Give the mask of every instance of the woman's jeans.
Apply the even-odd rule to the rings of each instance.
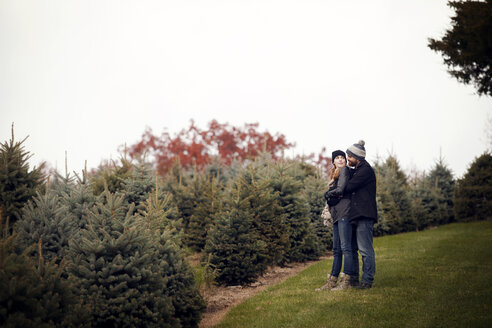
[[[342,255],[344,264],[343,272],[349,276],[358,275],[358,264],[357,241],[355,235],[355,230],[347,218],[339,220],[333,224],[333,253],[334,259],[331,274],[333,276],[339,276],[342,265]]]

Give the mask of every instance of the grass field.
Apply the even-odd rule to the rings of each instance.
[[[353,290],[333,292],[314,292],[315,288],[323,284],[327,271],[331,268],[332,260],[326,260],[311,266],[298,275],[268,289],[231,310],[218,327],[362,327],[492,327],[492,221],[452,224],[425,231],[376,238],[374,242],[376,255],[376,275],[373,288],[368,290]]]

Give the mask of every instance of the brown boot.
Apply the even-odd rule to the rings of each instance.
[[[337,276],[331,276],[329,273],[327,277],[327,281],[324,285],[320,287],[315,289],[315,291],[319,291],[330,290],[336,286],[338,278]]]
[[[335,291],[342,290],[351,288],[350,281],[350,276],[343,273],[340,274],[340,279],[339,283],[336,287],[331,290]]]

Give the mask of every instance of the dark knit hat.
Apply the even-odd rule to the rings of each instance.
[[[366,155],[366,151],[364,146],[365,144],[366,143],[362,140],[359,140],[359,142],[350,146],[347,150],[346,152],[350,155],[360,160],[361,160],[365,159]]]
[[[340,150],[336,150],[332,152],[332,163],[334,163],[334,161],[337,156],[343,156],[345,159],[346,161],[346,154],[342,151]]]

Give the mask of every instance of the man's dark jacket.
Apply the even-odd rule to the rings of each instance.
[[[350,222],[354,222],[356,220],[364,218],[369,218],[377,222],[376,188],[376,177],[374,171],[367,161],[362,160],[358,166],[353,171],[350,179],[346,187],[345,191],[351,195],[351,201],[349,215]]]

